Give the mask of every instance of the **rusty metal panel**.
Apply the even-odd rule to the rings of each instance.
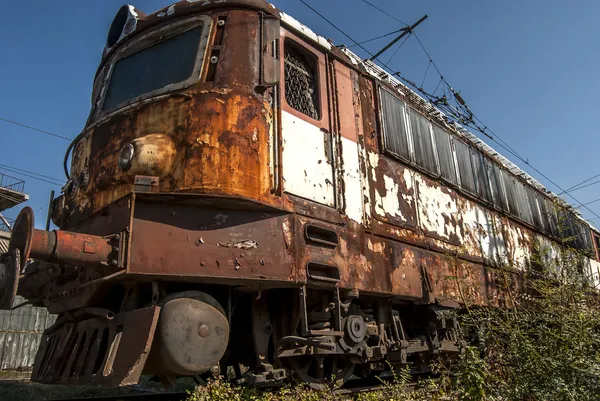
[[[189,280],[200,279],[216,282],[226,279],[228,283],[254,281],[255,283],[272,281],[294,283],[299,277],[291,256],[294,232],[293,221],[289,215],[267,209],[245,208],[238,204],[236,209],[226,207],[227,199],[218,200],[220,207],[216,208],[214,203],[203,208],[173,204],[158,204],[136,203],[131,238],[130,262],[128,272],[132,274],[142,274],[185,277]]]
[[[398,244],[392,244],[392,261],[390,277],[393,294],[407,297],[420,299],[424,298],[427,289],[423,281],[423,271],[422,267],[421,254],[416,248],[412,248]]]
[[[343,207],[346,215],[351,219],[360,223],[363,221],[363,199],[362,178],[360,172],[359,152],[358,141],[358,132],[359,126],[355,114],[355,102],[353,88],[353,80],[357,78],[351,74],[351,70],[336,61],[335,66],[335,75],[337,103],[339,109],[340,153],[342,165],[338,170],[342,176],[343,184]]]
[[[278,204],[282,201],[271,193],[270,165],[274,163],[269,147],[269,133],[273,120],[272,110],[268,96],[257,93],[254,89],[258,85],[260,52],[259,15],[253,10],[230,10],[225,14],[218,14],[226,20],[225,38],[217,50],[214,79],[207,81],[202,80],[181,92],[137,104],[134,112],[121,112],[91,125],[74,150],[71,176],[78,184],[67,190],[65,203],[69,208],[70,220],[69,225],[78,224],[90,215],[133,191],[135,175],[158,176],[157,192],[192,192],[239,196],[265,203]],[[136,152],[138,156],[147,159],[134,161],[129,172],[118,168],[119,152],[133,140],[137,148],[151,150],[158,138],[168,146],[158,155],[154,152]]]
[[[151,347],[160,310],[157,305],[119,314],[111,319],[102,317],[85,320],[80,322],[58,321],[45,331],[41,344],[37,353],[32,377],[33,381],[52,384],[88,384],[112,387],[135,384],[139,381]]]
[[[374,216],[382,221],[401,227],[417,227],[417,221],[415,199],[416,194],[413,173],[411,170],[392,160],[375,152],[369,152],[368,157],[369,180],[370,194],[372,202],[371,207],[371,211]]]
[[[380,154],[379,137],[377,133],[377,116],[372,83],[362,76],[359,80],[359,85],[363,135],[359,139],[362,148],[361,153],[364,162],[363,178],[367,183],[366,188],[369,192],[365,196],[369,198],[371,215],[381,221],[401,227],[415,228],[417,224],[415,201],[415,190],[411,171],[393,160]]]
[[[44,331],[48,327],[55,321],[56,316],[49,314],[45,308],[35,307],[28,305],[12,311],[0,311],[0,370],[17,370],[28,369],[32,367],[37,349]],[[25,301],[22,297],[16,297],[15,304],[19,304]]]

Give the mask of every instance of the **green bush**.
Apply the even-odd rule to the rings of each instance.
[[[322,401],[345,400],[368,401],[382,400],[397,401],[436,401],[449,400],[472,401],[582,401],[600,400],[600,328],[599,297],[597,291],[589,286],[584,274],[585,258],[570,250],[563,250],[558,268],[537,271],[523,277],[529,289],[528,295],[511,293],[511,267],[499,269],[500,275],[505,274],[504,293],[508,294],[507,304],[512,308],[476,307],[465,302],[465,308],[457,314],[462,334],[469,345],[458,360],[449,366],[440,362],[433,366],[436,373],[426,380],[420,380],[415,387],[407,388],[412,379],[407,371],[397,372],[393,383],[383,383],[378,391],[353,395],[337,395],[331,390],[318,392],[299,386],[287,387],[270,391],[236,387],[221,380],[212,381],[207,386],[199,388],[190,396],[190,401],[272,401],[279,400]]]

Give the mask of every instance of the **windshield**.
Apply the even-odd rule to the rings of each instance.
[[[191,77],[195,69],[204,25],[202,24],[154,45],[127,56],[117,61],[114,67],[103,105],[103,110],[110,110],[128,101],[161,88],[187,80]]]

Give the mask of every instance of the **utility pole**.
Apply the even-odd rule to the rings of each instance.
[[[370,58],[367,60],[372,61],[374,60],[378,57],[406,35],[412,33],[413,29],[415,28],[426,19],[428,18],[428,15],[425,15],[421,18],[415,23],[413,25],[402,28],[402,31],[398,37],[397,37],[393,40],[387,45]]]

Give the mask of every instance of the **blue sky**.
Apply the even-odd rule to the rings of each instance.
[[[464,98],[478,117],[531,163],[565,189],[600,172],[597,160],[600,138],[594,118],[599,114],[600,94],[599,54],[600,24],[596,21],[600,11],[600,1],[567,2],[552,0],[491,2],[478,0],[444,1],[369,0],[402,21],[412,23],[427,13],[430,18],[417,28],[417,34],[448,81]],[[108,27],[122,2],[111,0],[78,1],[64,0],[57,2],[36,0],[24,2],[5,2],[0,30],[0,117],[13,120],[67,137],[75,137],[83,128],[89,109],[93,75],[99,62]],[[1,163],[63,180],[62,159],[69,142],[0,121]],[[361,41],[401,28],[401,24],[359,0],[306,0],[356,40]],[[412,80],[421,83],[429,60],[413,37],[409,39],[390,62],[390,66]],[[297,0],[275,0],[275,5],[337,44],[351,42]],[[10,172],[0,166],[0,172],[24,178],[30,198],[28,203],[35,211],[39,226],[45,218],[49,191],[58,187]],[[600,183],[573,193],[578,200],[585,203],[600,197]],[[152,12],[171,3],[166,1],[146,0],[132,3],[145,12]],[[437,73],[430,67],[424,87],[432,91],[439,80]],[[521,162],[508,157],[557,193],[555,188]],[[387,38],[364,45],[373,52],[387,43]],[[16,217],[22,205],[5,212],[6,217]],[[600,201],[588,206],[600,216]],[[590,212],[582,210],[587,218],[596,218]],[[388,60],[395,48],[381,58]]]

